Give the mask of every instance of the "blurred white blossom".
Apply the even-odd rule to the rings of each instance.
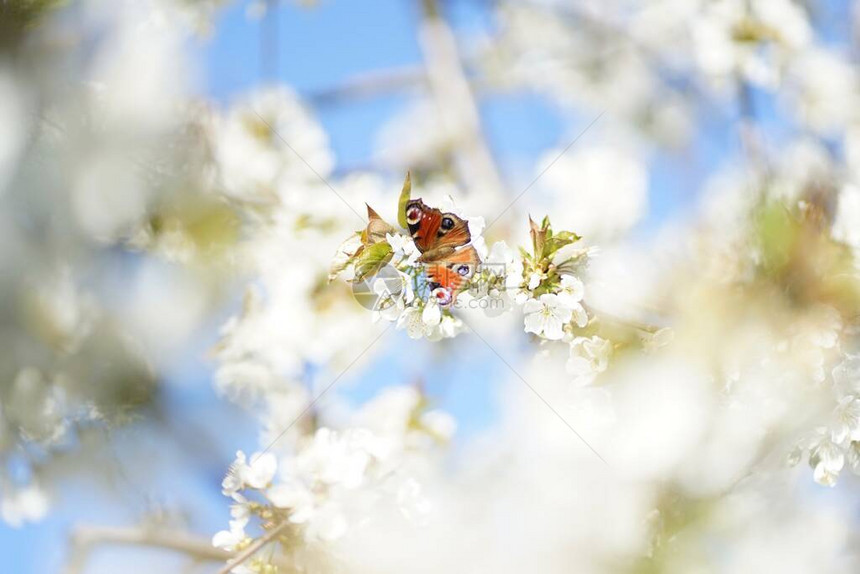
[[[645,214],[648,206],[647,172],[641,162],[631,155],[606,147],[591,147],[561,155],[542,178],[542,183],[551,193],[553,220],[559,226],[576,231],[593,243],[614,239],[631,230]],[[544,164],[554,160],[560,153],[553,150],[539,163]]]

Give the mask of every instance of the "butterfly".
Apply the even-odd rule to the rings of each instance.
[[[421,254],[417,261],[425,264],[428,285],[441,306],[450,306],[454,301],[456,296],[473,276],[481,259],[473,245],[466,245],[472,240],[467,221],[452,213],[443,213],[440,209],[428,207],[420,198],[408,201],[405,206],[405,218],[409,232],[418,250]]]

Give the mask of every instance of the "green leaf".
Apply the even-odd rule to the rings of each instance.
[[[552,231],[550,221],[547,214],[543,219],[541,223],[541,229],[545,231],[547,238],[552,237]]]
[[[544,255],[548,258],[552,257],[552,255],[562,247],[563,247],[571,242],[565,242],[565,241],[552,238],[546,242],[544,251]]]
[[[573,232],[567,231],[561,231],[552,236],[557,239],[562,239],[566,240],[570,243],[580,240],[581,236]]]
[[[547,239],[544,250],[544,254],[546,257],[550,257],[563,247],[575,243],[581,238],[574,233],[566,231],[562,231],[557,234]]]
[[[357,257],[355,263],[355,281],[360,281],[367,277],[375,274],[391,260],[393,253],[391,246],[386,242],[379,242],[365,247]]]
[[[403,228],[407,228],[408,226],[406,219],[406,206],[411,198],[411,177],[410,172],[407,172],[399,199],[398,206],[398,224]]]

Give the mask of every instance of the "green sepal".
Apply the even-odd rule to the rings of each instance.
[[[403,228],[407,228],[408,226],[406,218],[406,206],[411,198],[411,177],[410,172],[407,172],[402,188],[398,204],[398,224]]]

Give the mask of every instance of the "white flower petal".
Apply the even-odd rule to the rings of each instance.
[[[544,319],[540,313],[532,313],[524,316],[524,322],[525,332],[529,333],[541,334],[544,327]]]
[[[422,313],[422,320],[424,324],[431,327],[439,324],[442,318],[441,310],[439,306],[435,301],[431,299],[426,304]]]
[[[523,309],[524,313],[529,314],[539,313],[544,309],[544,305],[539,301],[535,299],[529,299],[523,303]]]
[[[273,453],[257,453],[251,457],[250,463],[245,469],[243,478],[245,483],[250,487],[258,489],[266,487],[272,480],[277,469],[277,459]]]
[[[543,331],[544,337],[551,340],[558,340],[562,339],[564,335],[563,326],[564,323],[553,316],[551,316],[546,318]]]

